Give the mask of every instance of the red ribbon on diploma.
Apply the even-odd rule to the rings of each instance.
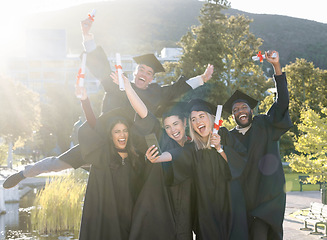
[[[219,124],[217,125],[218,124],[214,123],[214,129],[216,129],[218,131],[221,126],[222,126],[223,120],[219,120]]]
[[[85,78],[85,74],[83,74],[81,73],[82,69],[80,68],[78,72],[76,84],[78,85],[81,78],[85,79],[83,78]]]
[[[259,58],[260,62],[263,62],[263,56],[260,50],[257,55]]]
[[[94,16],[91,16],[91,14],[88,14],[89,19],[92,21],[94,21]]]
[[[118,69],[122,69],[122,66],[120,65],[115,65],[116,73],[118,73]]]

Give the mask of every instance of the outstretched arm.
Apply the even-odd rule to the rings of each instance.
[[[166,86],[161,87],[161,99],[165,102],[168,98],[171,102],[172,101],[179,98],[184,94],[189,91],[193,89],[195,89],[203,85],[203,84],[211,79],[214,70],[214,66],[210,64],[209,63],[204,73],[195,77],[188,79],[184,76],[181,76],[174,84]]]
[[[8,177],[3,184],[4,189],[5,188],[11,188],[15,186],[21,181],[27,177],[34,177],[39,175],[39,174],[51,172],[56,172],[64,170],[69,168],[73,168],[69,164],[63,161],[59,160],[59,158],[57,157],[48,157],[41,160],[39,161],[33,165],[27,165],[24,170],[23,170]]]
[[[172,155],[168,152],[163,152],[159,157],[158,155],[159,153],[157,147],[154,146],[156,145],[152,145],[146,152],[146,156],[149,161],[153,163],[167,162],[172,161]]]

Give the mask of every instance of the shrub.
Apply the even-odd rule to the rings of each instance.
[[[71,174],[53,178],[47,182],[45,188],[37,193],[34,204],[35,208],[31,211],[31,220],[33,224],[33,228],[42,234],[51,234],[66,231],[70,231],[79,232],[80,224],[82,213],[82,207],[83,199],[85,194],[86,184],[84,180],[78,180]]]

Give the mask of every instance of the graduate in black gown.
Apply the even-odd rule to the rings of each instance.
[[[164,175],[163,168],[170,168],[169,163],[157,164],[152,164],[147,161],[146,166],[145,182],[137,200],[133,214],[133,218],[131,232],[131,239],[186,240],[193,240],[193,235],[192,230],[194,222],[194,207],[195,201],[193,184],[191,178],[185,180],[177,185],[171,186],[166,186]],[[175,148],[182,148],[189,140],[186,134],[186,126],[185,107],[186,103],[181,103],[173,102],[161,107],[156,114],[162,117],[163,127],[161,133],[158,137],[161,150],[164,151]]]
[[[134,72],[134,77],[132,82],[132,86],[138,95],[147,107],[150,112],[155,113],[159,105],[163,104],[167,101],[172,101],[181,97],[182,95],[191,90],[201,86],[206,83],[209,79],[205,78],[204,74],[198,76],[193,78],[188,78],[182,75],[178,79],[174,84],[161,86],[154,81],[156,73],[165,72],[165,69],[154,54],[150,53],[134,57],[133,60],[138,64]],[[102,113],[117,107],[131,106],[124,92],[120,91],[117,86],[110,77],[112,70],[107,56],[102,48],[95,43],[93,34],[90,32],[93,22],[88,18],[87,18],[81,22],[84,49],[87,54],[86,66],[95,77],[100,80],[105,92],[105,96],[103,100],[103,104]],[[214,67],[209,64],[207,69]]]
[[[277,90],[277,99],[266,114],[257,115],[253,117],[253,108],[257,105],[257,101],[251,97],[237,90],[224,105],[224,110],[232,114],[237,126],[231,130],[231,134],[239,139],[242,144],[246,147],[248,152],[247,161],[242,177],[242,185],[245,195],[249,220],[248,221],[250,229],[251,239],[259,240],[270,239],[283,239],[283,229],[282,225],[284,217],[286,197],[284,189],[285,182],[285,178],[279,152],[279,138],[292,127],[288,109],[289,105],[289,95],[287,87],[286,75],[282,72],[279,61],[279,54],[275,51],[265,52],[266,60],[272,64],[275,72],[274,78]],[[272,57],[275,52],[276,57]]]
[[[88,124],[83,125],[79,132],[79,140],[83,157],[84,158],[72,166],[75,168],[79,167],[86,163],[91,164],[91,168],[85,197],[83,211],[80,234],[80,239],[103,239],[124,240],[129,238],[133,208],[142,184],[143,156],[138,155],[132,147],[129,125],[125,117],[121,117],[118,111],[113,110],[99,118],[94,129],[90,128]],[[93,146],[91,149],[90,144]]]
[[[190,115],[189,120],[191,143],[187,144],[183,148],[169,150],[163,153],[159,157],[156,148],[150,147],[146,154],[147,158],[152,162],[166,162],[171,161],[172,167],[171,175],[166,178],[171,180],[170,184],[177,184],[191,177],[195,187],[196,203],[196,217],[195,230],[197,239],[230,239],[231,234],[232,218],[230,188],[230,181],[232,177],[227,160],[244,162],[244,158],[238,152],[234,150],[237,146],[225,128],[219,130],[220,135],[211,133],[215,122],[212,114],[216,111],[211,105],[203,100],[198,99],[190,102],[188,108]]]
[[[79,134],[79,139],[82,158],[68,163],[62,161],[56,157],[48,157],[32,165],[26,166],[24,170],[9,177],[3,184],[5,188],[10,188],[16,185],[23,179],[27,177],[34,177],[42,173],[80,167],[89,163],[91,167],[84,202],[79,239],[83,240],[96,239],[128,240],[131,226],[133,208],[143,182],[144,158],[142,154],[137,154],[132,143],[132,136],[133,128],[127,119],[125,109],[115,109],[99,117],[93,127],[86,122],[80,127]]]
[[[70,168],[79,168],[86,164],[91,165],[90,173],[85,197],[79,239],[99,239],[128,240],[130,236],[130,231],[134,206],[140,190],[143,184],[144,158],[144,154],[138,154],[132,143],[132,139],[140,140],[140,132],[145,124],[150,128],[156,118],[147,113],[143,114],[141,112],[138,120],[132,123],[129,119],[129,113],[123,108],[119,108],[102,115],[97,120],[92,110],[84,87],[82,92],[79,88],[82,97],[82,105],[87,121],[80,128],[78,134],[82,158],[76,159],[70,159],[69,163],[60,160],[60,157],[49,157],[42,160],[33,165],[26,166],[25,170],[11,176],[4,182],[4,188],[10,188],[16,185],[23,179],[27,177],[34,177],[42,173],[54,171],[59,171]],[[136,108],[141,101],[139,100],[133,102]]]

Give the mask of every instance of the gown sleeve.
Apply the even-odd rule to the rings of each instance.
[[[91,127],[92,128],[94,128],[96,124],[96,118],[92,108],[91,105],[89,98],[86,99],[81,101],[82,106],[85,117],[88,123]]]
[[[106,92],[113,88],[115,84],[110,78],[111,71],[111,67],[109,62],[107,56],[102,47],[98,46],[95,50],[88,53],[87,55],[86,66],[95,77],[100,80],[103,87]]]
[[[78,135],[79,145],[80,149],[81,157],[85,163],[91,164],[98,160],[101,157],[103,148],[108,142],[105,136],[105,133],[103,132],[104,126],[101,126],[101,122],[97,121],[95,128],[93,128],[86,122],[79,128]]]
[[[271,128],[272,134],[272,140],[276,141],[293,126],[290,117],[288,109],[289,107],[289,94],[287,86],[286,76],[284,72],[283,74],[278,76],[274,76],[277,90],[277,99],[267,113],[266,117]]]
[[[85,164],[87,163],[85,162],[84,162],[82,157],[80,145],[78,144],[76,145],[65,152],[58,156],[58,159],[68,164],[74,168],[76,169],[80,167]]]
[[[181,75],[175,83],[171,85],[163,86],[161,88],[161,99],[169,101],[176,99],[181,98],[184,94],[192,89],[192,87],[188,84],[185,82],[188,80],[185,76]]]

